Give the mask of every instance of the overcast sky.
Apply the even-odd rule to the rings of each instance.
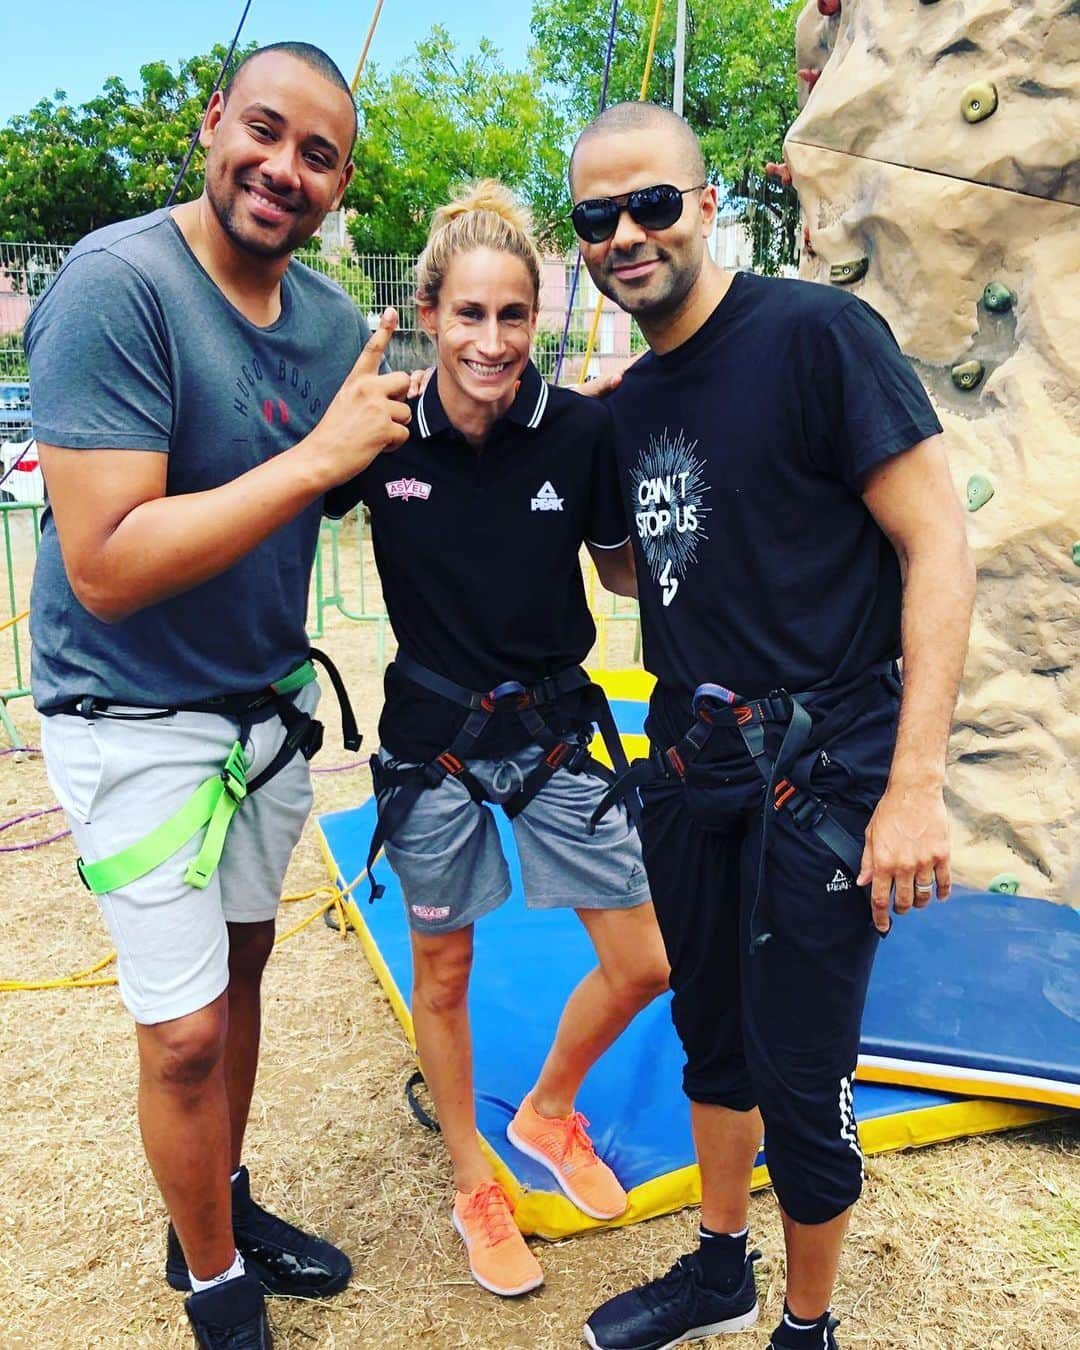
[[[59,88],[65,90],[71,102],[80,103],[99,92],[107,76],[117,74],[131,87],[136,85],[140,65],[162,58],[175,68],[178,60],[206,51],[216,42],[229,43],[244,8],[241,0],[50,0],[41,5],[21,8],[17,22],[12,15],[0,20],[0,125]],[[483,35],[493,40],[511,66],[523,64],[529,41],[528,22],[531,5],[524,0],[492,5],[459,0],[385,0],[369,58],[384,68],[397,64],[438,22],[469,51]],[[375,8],[374,0],[289,0],[253,0],[240,40],[264,43],[286,40],[307,40],[325,49],[351,80]]]

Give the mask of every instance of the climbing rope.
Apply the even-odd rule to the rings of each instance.
[[[656,0],[644,70],[638,101],[645,101],[650,83],[659,26],[662,10],[663,0]],[[605,296],[598,295],[591,328],[589,333],[578,383],[583,385],[586,381],[589,365],[592,357],[599,328]]]
[[[345,939],[348,932],[348,922],[343,903],[365,876],[363,871],[344,890],[329,883],[304,892],[282,897],[281,903],[299,903],[321,897],[327,897],[305,918],[275,938],[275,948],[298,934],[327,912],[333,909],[337,921],[334,926]],[[85,970],[53,979],[20,981],[16,980],[0,980],[0,992],[33,992],[54,990],[95,988],[117,985],[116,975],[103,976],[99,974],[114,962],[116,955],[115,948],[94,965]]]
[[[366,61],[369,49],[375,33],[383,5],[383,0],[377,0],[373,15],[354,76],[350,86],[352,94],[355,96]]]
[[[199,125],[191,139],[186,156],[171,190],[164,204],[165,209],[170,207],[173,203],[189,167],[202,129],[201,118]],[[235,52],[244,23],[251,6],[252,0],[247,0],[235,33],[214,85],[211,96],[219,91],[229,64]]]
[[[574,305],[579,284],[582,254],[579,246],[577,250],[563,330],[556,360],[553,378],[554,385],[559,384],[567,346]],[[598,110],[598,114],[605,111],[616,29],[619,0],[612,0],[612,4]]]

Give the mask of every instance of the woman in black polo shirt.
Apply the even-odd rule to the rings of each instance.
[[[486,179],[437,212],[417,269],[419,317],[437,347],[437,370],[414,408],[408,444],[382,457],[327,502],[334,515],[363,499],[371,512],[376,560],[400,654],[387,671],[376,777],[387,858],[401,881],[411,932],[414,974],[412,1008],[418,1051],[455,1171],[453,1222],[466,1243],[473,1278],[495,1294],[517,1295],[542,1283],[542,1271],[512,1221],[510,1201],[495,1179],[476,1137],[467,999],[474,922],[506,900],[512,886],[488,802],[508,803],[529,907],[574,907],[593,941],[599,962],[571,994],[540,1076],[507,1129],[511,1142],[549,1169],[573,1203],[596,1218],[622,1214],[628,1198],[610,1169],[596,1156],[573,1100],[586,1072],[641,1008],[667,986],[667,962],[653,914],[636,832],[623,812],[609,813],[591,837],[585,825],[606,784],[585,765],[591,717],[580,666],[595,638],[578,560],[583,541],[607,586],[632,594],[634,576],[604,406],[596,400],[544,384],[529,356],[538,316],[541,263],[524,209],[502,185]],[[521,971],[523,1008],[528,1002],[527,970]]]

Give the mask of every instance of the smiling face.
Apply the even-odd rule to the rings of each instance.
[[[641,322],[644,329],[666,324],[685,309],[708,261],[705,241],[712,230],[716,212],[715,187],[685,193],[681,217],[668,229],[651,231],[637,224],[626,210],[621,211],[613,237],[596,245],[580,241],[583,259],[598,289]],[[574,201],[612,197],[667,182],[682,190],[700,181],[686,161],[685,146],[675,132],[662,127],[614,131],[582,137],[574,153],[571,183]]]
[[[481,247],[454,254],[442,279],[435,306],[419,306],[420,321],[437,346],[439,393],[449,418],[457,425],[461,416],[471,421],[476,413],[492,419],[503,414],[513,402],[516,385],[528,360],[537,317],[538,297],[525,261],[508,252]]]
[[[200,141],[208,148],[204,191],[225,236],[242,252],[272,259],[285,257],[316,233],[326,213],[338,206],[354,170],[349,154],[353,136],[354,117],[347,94],[290,54],[270,50],[249,62],[239,73],[226,97],[215,93],[204,120]]]

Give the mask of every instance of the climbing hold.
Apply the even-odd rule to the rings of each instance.
[[[812,257],[816,257],[817,255],[812,243],[809,225],[804,225],[803,236],[803,247],[808,256]]]
[[[996,313],[1006,313],[1010,311],[1014,302],[1014,297],[1011,291],[1000,282],[991,282],[985,288],[983,294],[983,304],[987,310]]]
[[[1080,540],[1073,542],[1072,551],[1072,558],[1074,565],[1080,567]]]
[[[817,7],[820,14],[827,17],[832,17],[839,13],[842,7],[841,0],[817,0]]]
[[[841,263],[832,264],[830,268],[830,282],[839,285],[851,285],[864,278],[868,272],[869,260],[866,256],[858,259]]]
[[[971,360],[952,367],[951,374],[954,385],[959,389],[966,392],[973,390],[981,383],[985,373],[985,368],[982,362],[978,360]]]
[[[989,478],[981,474],[973,474],[968,481],[966,493],[966,504],[969,512],[975,512],[991,500],[995,492],[994,486]]]
[[[996,87],[990,82],[980,81],[969,86],[963,93],[961,108],[964,118],[970,123],[978,123],[993,115],[998,105],[998,97]]]
[[[919,0],[923,5],[927,5],[934,4],[938,2],[938,0]]]
[[[812,90],[822,74],[821,70],[810,68],[806,68],[798,70],[798,78],[806,83],[808,90]]]
[[[1014,895],[1018,893],[1020,884],[1019,879],[1012,873],[1001,873],[992,878],[987,887],[988,891],[995,894]]]
[[[792,181],[792,176],[790,168],[784,163],[767,162],[765,166],[765,171],[767,176],[778,180],[785,185],[790,185]]]

